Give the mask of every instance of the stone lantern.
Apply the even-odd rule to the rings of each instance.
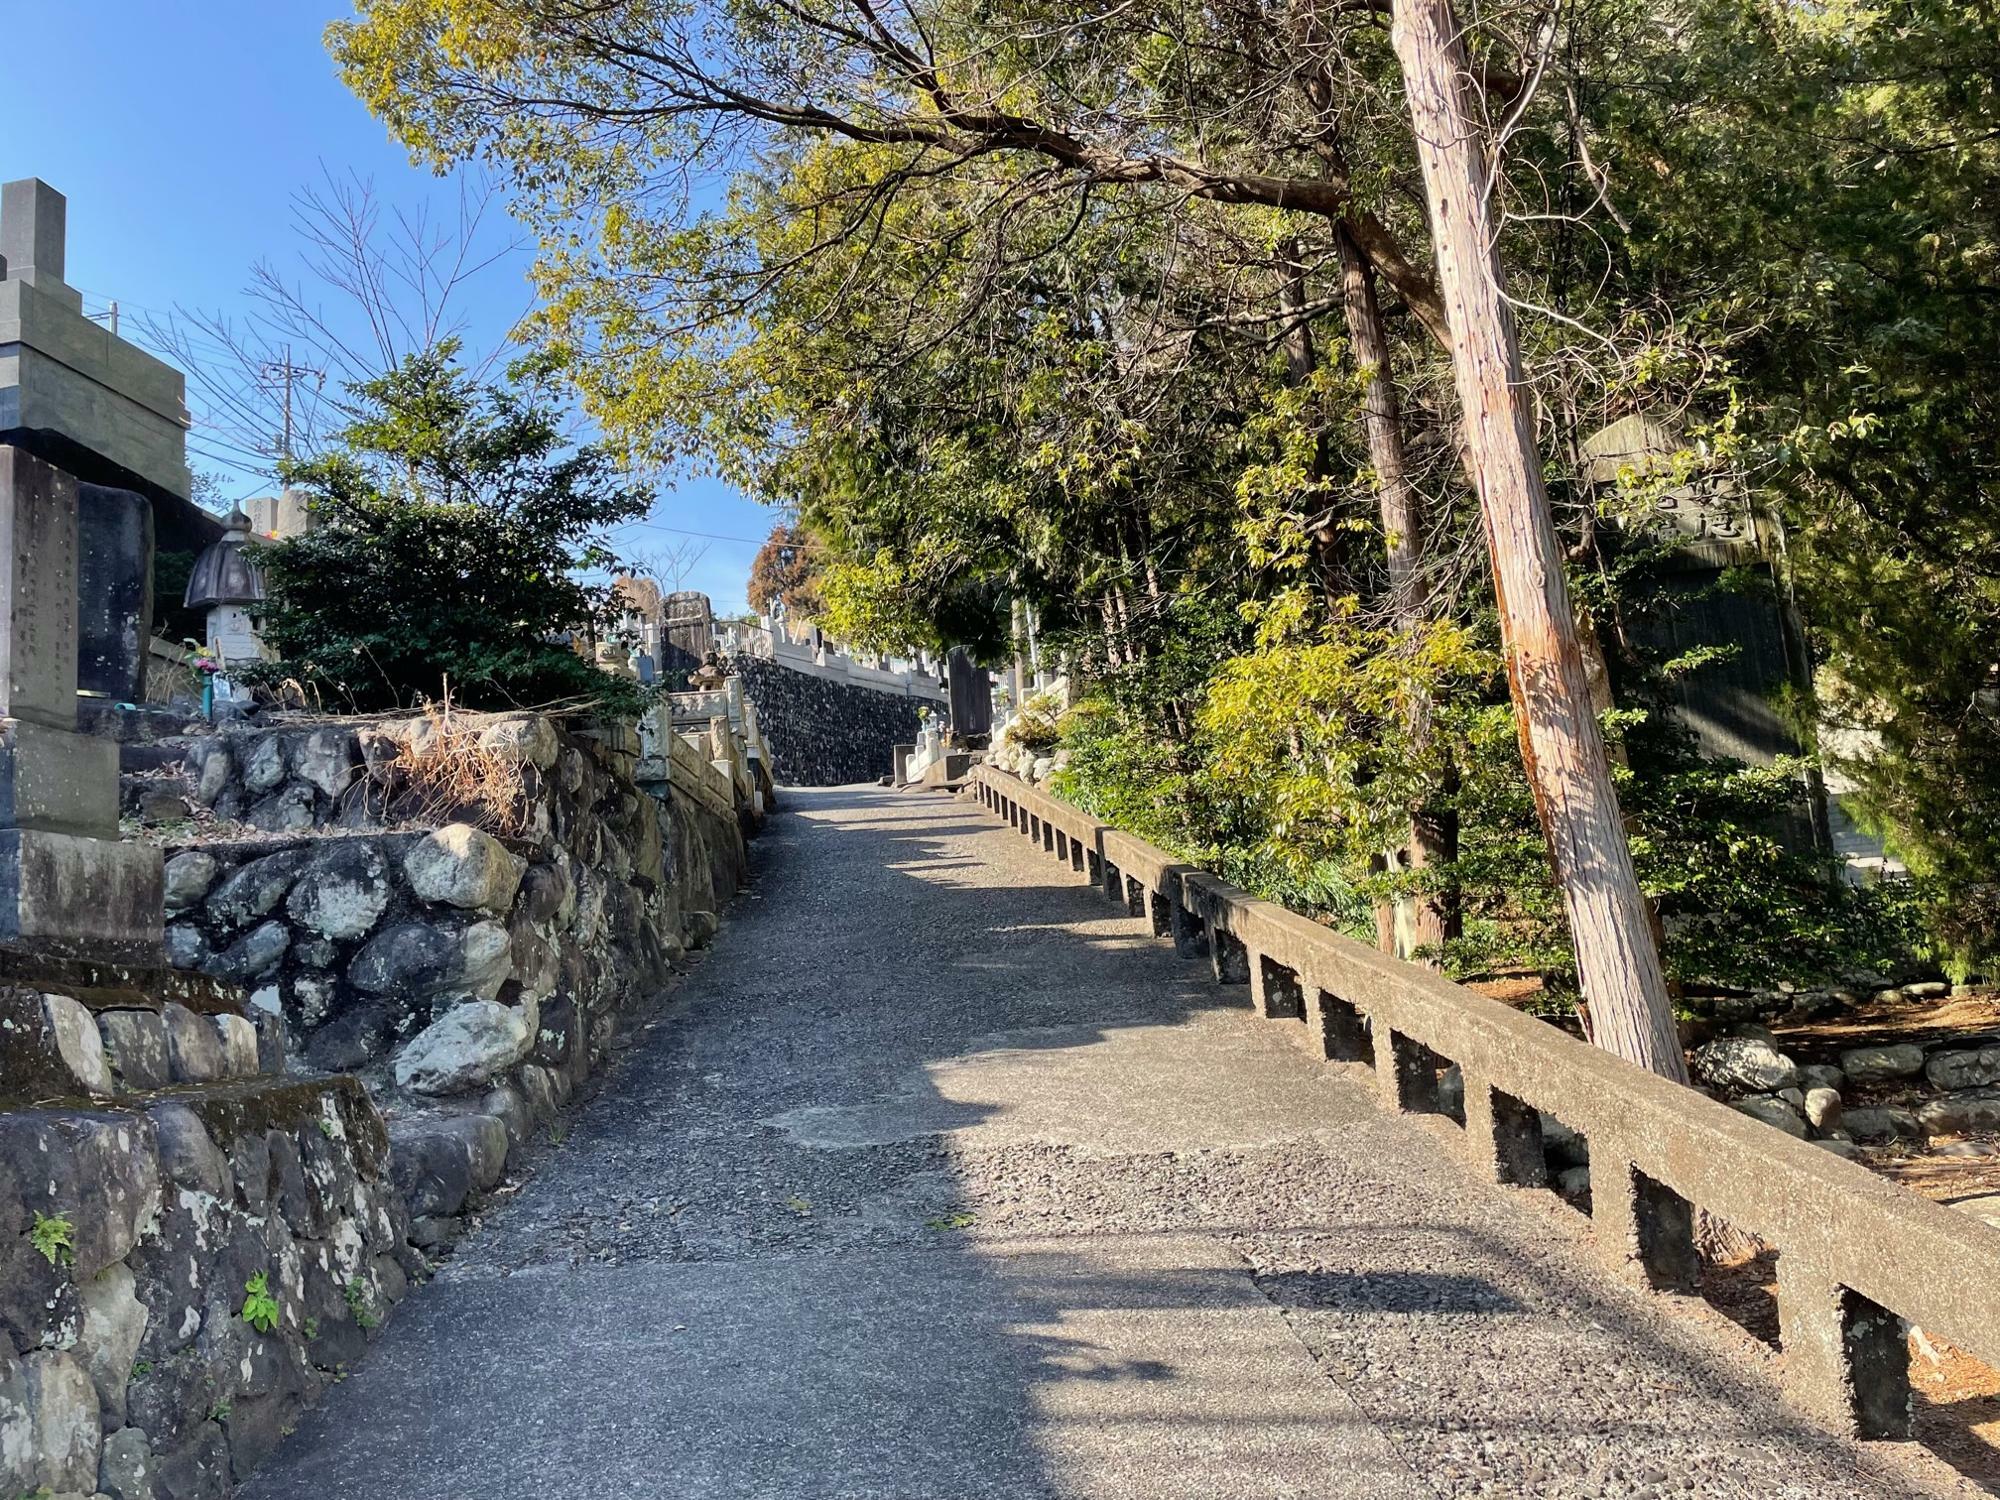
[[[231,698],[240,696],[227,682],[229,663],[260,660],[265,654],[250,611],[268,596],[262,573],[244,552],[251,539],[249,518],[239,507],[226,519],[224,534],[199,555],[192,570],[184,599],[185,607],[206,611],[206,646],[211,655],[222,664],[222,678],[217,682],[218,695]]]

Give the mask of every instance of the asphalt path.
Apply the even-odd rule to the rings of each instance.
[[[1459,1159],[1448,1122],[1385,1115],[1360,1065],[1325,1064],[1170,947],[967,799],[864,787],[790,792],[756,848],[757,879],[691,973],[641,1016],[569,1127],[247,1487],[248,1500],[1031,1500],[1035,1497],[1316,1497],[1914,1497],[1965,1492],[1923,1449],[1846,1443],[1805,1422],[1776,1400],[1772,1353],[1696,1299],[1657,1297],[1610,1277],[1587,1246],[1587,1221],[1550,1194],[1485,1187]]]

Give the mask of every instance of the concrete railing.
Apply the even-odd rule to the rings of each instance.
[[[1539,1110],[1586,1136],[1589,1148],[1593,1239],[1617,1268],[1635,1270],[1658,1290],[1692,1291],[1700,1273],[1693,1229],[1696,1209],[1715,1214],[1776,1248],[1780,1328],[1786,1388],[1800,1404],[1858,1437],[1908,1438],[1914,1427],[1907,1326],[1937,1333],[1992,1366],[2000,1362],[2000,1230],[1895,1185],[1863,1167],[1624,1061],[1547,1024],[1416,966],[1392,959],[1167,855],[989,766],[980,766],[972,789],[982,803],[1191,956],[1206,956],[1218,981],[1246,983],[1259,1014],[1295,1023],[1300,1041],[1322,1059],[1372,1064],[1385,1106],[1406,1113],[1441,1113],[1439,1074],[1456,1064],[1463,1080],[1462,1126],[1480,1172],[1495,1183],[1538,1187],[1547,1177]]]
[[[703,731],[685,730],[677,703],[657,704],[638,722],[636,779],[643,785],[665,782],[724,818],[733,818],[739,805],[761,814],[765,808],[759,769],[766,755],[756,726],[754,708],[745,706],[740,720],[731,719],[725,694],[715,693],[715,715],[701,720]],[[676,699],[702,695],[670,695]]]

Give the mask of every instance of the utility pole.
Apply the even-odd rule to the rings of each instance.
[[[293,434],[293,383],[298,376],[312,375],[318,377],[323,384],[324,372],[314,367],[294,364],[291,359],[290,345],[285,345],[280,361],[264,363],[262,373],[269,379],[281,382],[283,395],[283,432],[280,456],[288,461],[292,456]]]
[[[1682,1083],[1687,1074],[1647,907],[1637,880],[1592,699],[1538,454],[1515,324],[1506,296],[1490,199],[1490,168],[1473,113],[1462,92],[1469,69],[1451,0],[1393,0],[1392,40],[1401,68],[1427,196],[1440,289],[1445,302],[1456,388],[1489,548],[1523,760],[1567,908],[1591,1038],[1600,1047]]]

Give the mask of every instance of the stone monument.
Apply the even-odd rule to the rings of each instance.
[[[662,675],[670,684],[681,685],[701,667],[716,645],[712,607],[708,596],[697,591],[681,591],[666,595],[662,607],[662,640],[659,659]]]
[[[1747,494],[1733,479],[1704,477],[1653,495],[1646,539],[1665,539],[1654,596],[1645,606],[1626,610],[1625,623],[1635,643],[1664,661],[1707,647],[1726,650],[1672,680],[1674,714],[1694,735],[1702,752],[1756,766],[1801,753],[1797,738],[1777,704],[1787,689],[1810,692],[1802,626],[1785,601]],[[1585,480],[1608,492],[1628,473],[1648,478],[1672,473],[1673,454],[1684,445],[1672,428],[1636,413],[1619,419],[1585,439],[1579,448]],[[1799,808],[1775,829],[1792,847],[1826,847],[1826,809],[1816,781],[1801,782]],[[1727,572],[1755,586],[1726,585]]]
[[[92,494],[94,510],[111,515],[109,530],[82,524],[86,486],[186,497],[184,384],[180,374],[82,316],[80,295],[64,282],[66,202],[46,184],[30,178],[0,188],[0,948],[135,964],[162,963],[163,882],[158,849],[118,839],[118,748],[114,742],[77,731],[84,616],[104,622],[93,634],[89,677],[116,692],[132,671],[128,624],[143,638],[150,624],[143,584],[126,600],[128,575],[150,576],[150,526],[136,523],[129,500]],[[94,588],[115,587],[110,599],[79,602],[86,539],[97,554],[90,570]]]
[[[20,447],[0,443],[0,946],[28,946],[66,956],[107,958],[134,963],[162,962],[163,895],[161,855],[153,846],[121,842],[118,836],[118,745],[77,731],[78,631],[78,481]]]
[[[154,615],[153,582],[154,522],[152,506],[146,496],[130,489],[84,483],[79,486],[79,694],[131,705],[144,700],[147,657]]]
[[[226,701],[249,701],[249,691],[231,678],[231,665],[255,663],[270,656],[256,630],[255,609],[267,597],[262,572],[251,560],[247,550],[252,540],[249,516],[239,507],[225,521],[223,535],[202,551],[191,570],[183,601],[185,608],[204,612],[206,650],[222,666],[216,680],[216,697]]]
[[[975,662],[963,646],[953,646],[947,657],[948,713],[955,743],[961,747],[983,742],[992,732],[992,685],[989,671]]]

